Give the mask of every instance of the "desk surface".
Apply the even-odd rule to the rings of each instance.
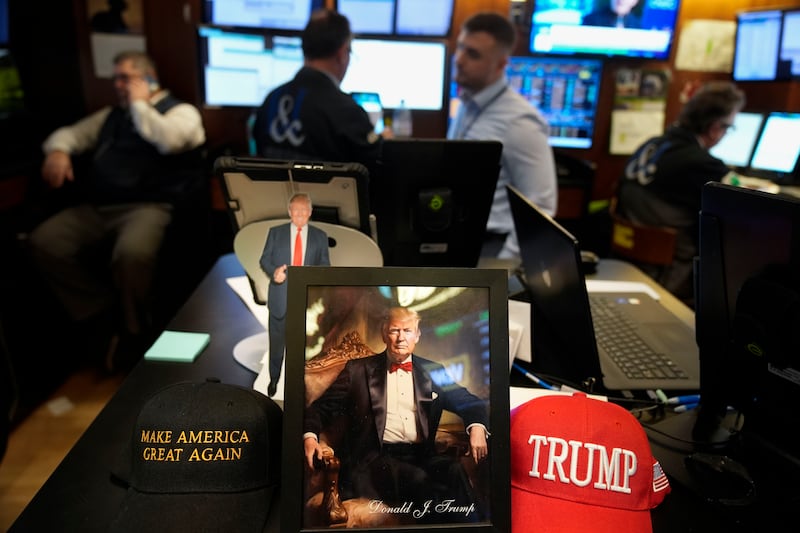
[[[122,450],[129,445],[130,432],[141,405],[158,390],[175,382],[203,380],[208,377],[216,377],[224,382],[250,387],[257,376],[235,362],[232,356],[233,348],[242,339],[264,330],[235,293],[224,281],[228,277],[243,275],[243,271],[233,253],[219,259],[169,325],[170,329],[211,333],[210,343],[194,363],[177,363],[142,361],[133,369],[118,391],[93,422],[12,526],[11,531],[105,531],[116,514],[126,490],[112,482],[110,473]],[[703,505],[680,487],[673,487],[673,492],[653,514],[654,532],[693,531],[748,531],[753,528],[736,529],[746,523],[737,518],[732,525],[721,518],[730,514]],[[602,260],[593,278],[653,282],[636,268],[622,261]],[[693,327],[693,312],[664,290],[657,287],[663,302]]]
[[[222,382],[251,387],[256,375],[235,362],[232,357],[233,347],[243,338],[264,330],[237,295],[224,281],[227,277],[243,275],[243,270],[233,254],[220,258],[169,325],[170,329],[211,333],[210,343],[194,363],[177,363],[142,361],[132,370],[117,392],[78,441],[12,526],[11,531],[106,531],[125,495],[125,489],[111,482],[110,473],[120,454],[130,443],[131,431],[142,404],[157,391],[171,384],[184,381],[202,381],[209,377],[218,377]]]

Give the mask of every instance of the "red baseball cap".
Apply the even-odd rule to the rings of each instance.
[[[670,491],[668,479],[652,454],[646,434],[636,418],[623,408],[615,404],[590,398],[581,392],[570,396],[558,395],[537,397],[511,411],[511,488],[512,532],[561,533],[575,532],[614,533],[621,531],[641,533],[652,532],[650,510],[660,504]]]

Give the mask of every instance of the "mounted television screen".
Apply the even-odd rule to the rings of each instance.
[[[545,116],[550,127],[549,142],[551,146],[571,148],[591,148],[592,140],[602,74],[602,61],[598,59],[587,59],[540,57],[511,57],[506,72],[510,86],[524,97]]]
[[[352,51],[350,63],[344,79],[341,84],[341,90],[348,93],[367,92],[379,94],[382,105],[391,109],[399,107],[402,99],[408,108],[416,110],[442,110],[445,89],[446,55],[446,43],[439,41],[353,38],[351,45]]]
[[[674,33],[680,0],[640,0],[627,15],[619,16],[609,7],[616,2],[609,0],[585,0],[566,3],[562,0],[534,0],[530,46],[530,51],[536,53],[561,54],[580,54],[650,58],[662,60],[668,58]]]
[[[10,43],[9,19],[9,15],[8,0],[0,0],[0,46],[6,46]]]
[[[782,29],[779,63],[784,69],[783,72],[787,72],[791,78],[800,78],[800,9],[796,10],[784,11]]]
[[[549,135],[549,144],[554,147],[588,149],[592,146],[595,117],[597,110],[602,74],[602,60],[589,58],[511,56],[505,71],[509,85],[539,110],[547,120],[550,128]],[[460,105],[459,86],[451,79],[450,88],[449,121],[454,120]]]
[[[733,70],[733,80],[738,81],[770,81],[788,78],[788,72],[780,66],[779,53],[781,40],[782,14],[781,10],[765,10],[761,11],[742,12],[737,14],[737,26],[735,40],[735,52]]]
[[[271,36],[260,33],[233,32],[215,28],[202,26],[199,28],[201,63],[203,74],[203,94],[204,104],[208,106],[231,106],[258,107],[271,90],[293,78],[296,73],[303,65],[303,57],[300,38],[295,36]]]
[[[352,31],[357,34],[445,37],[449,34],[453,11],[453,0],[337,0],[336,9],[350,20]]]
[[[205,0],[205,15],[204,19],[206,23],[221,26],[258,28],[276,30],[302,30],[306,25],[313,9],[324,7],[324,0],[282,0],[278,2],[263,0]]]

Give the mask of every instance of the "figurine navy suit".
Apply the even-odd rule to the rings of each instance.
[[[302,265],[330,266],[327,234],[320,229],[307,224],[312,210],[310,197],[304,193],[297,193],[290,199],[289,212],[292,222],[274,227],[269,231],[259,265],[270,279],[267,302],[269,314],[269,365],[270,381],[268,387],[268,396],[274,396],[280,375],[285,345],[285,319],[287,304],[287,293],[286,274],[288,266],[293,264],[292,252],[294,245],[294,237],[298,227],[307,229],[303,244]]]

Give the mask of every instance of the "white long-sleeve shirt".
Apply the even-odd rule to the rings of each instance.
[[[205,142],[205,134],[200,113],[195,107],[187,103],[180,103],[162,114],[152,106],[168,94],[164,91],[154,96],[149,102],[138,100],[133,102],[130,107],[131,116],[134,126],[141,137],[154,145],[161,154],[178,153],[196,148]],[[49,135],[42,145],[45,154],[55,151],[61,151],[71,154],[82,153],[95,147],[103,124],[113,107],[107,106],[70,125],[59,128]]]

